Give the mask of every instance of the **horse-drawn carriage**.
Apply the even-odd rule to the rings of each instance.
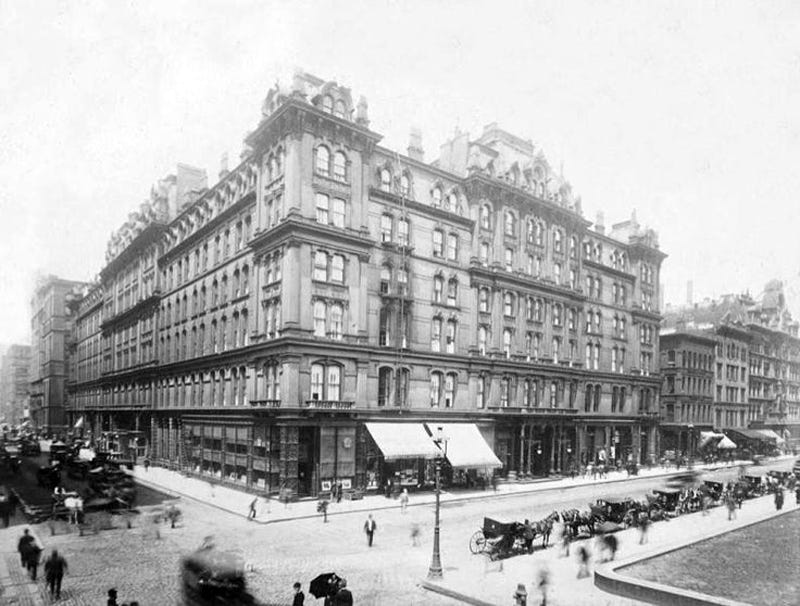
[[[505,523],[484,517],[483,527],[472,535],[469,546],[471,553],[476,554],[486,553],[493,560],[527,552],[525,533],[526,529],[525,525],[517,522]]]
[[[762,476],[754,476],[746,475],[741,479],[744,489],[744,494],[745,498],[751,498],[763,495],[765,493],[766,489]]]
[[[50,489],[54,488],[61,484],[61,465],[57,463],[45,466],[41,466],[37,469],[36,476],[38,485]]]
[[[661,510],[666,513],[676,513],[680,507],[681,503],[682,492],[679,490],[653,490],[654,496],[652,500],[648,496],[648,501],[652,504],[654,504]]]
[[[93,469],[88,472],[88,484],[95,497],[105,499],[116,501],[129,507],[133,504],[136,496],[136,488],[134,480],[127,474],[121,470],[109,468],[104,466]]]
[[[591,515],[604,521],[621,524],[625,518],[629,510],[638,508],[636,504],[631,498],[623,498],[610,497],[602,499],[598,499],[594,505],[590,505]]]
[[[719,501],[722,497],[724,490],[724,484],[720,482],[705,480],[702,487],[702,492],[707,496],[713,501]]]

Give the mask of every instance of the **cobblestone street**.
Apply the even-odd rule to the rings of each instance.
[[[205,537],[212,535],[220,549],[238,552],[253,570],[247,576],[256,597],[270,604],[290,604],[292,582],[299,581],[305,586],[317,574],[334,571],[347,578],[358,605],[453,605],[452,599],[422,590],[418,585],[426,575],[431,555],[433,505],[416,505],[403,514],[398,508],[375,511],[378,527],[373,548],[368,548],[362,528],[366,513],[362,511],[331,516],[327,524],[319,517],[260,525],[190,498],[178,502],[184,516],[175,530],[164,524],[159,525],[160,540],[145,515],[135,517],[133,529],[118,528],[80,537],[73,527],[71,533],[52,536],[46,524],[33,527],[47,551],[57,548],[70,563],[59,605],[102,605],[107,589],[117,587],[121,600],[137,599],[142,606],[177,603],[179,558],[200,545]],[[442,559],[446,578],[475,565],[477,556],[469,555],[468,540],[487,514],[501,520],[540,519],[556,508],[583,507],[598,496],[629,495],[637,498],[663,484],[664,479],[647,478],[602,485],[589,485],[508,496],[447,503],[442,507]],[[27,586],[15,550],[22,525],[0,531],[3,561],[10,574],[0,573],[0,579],[9,578],[17,597],[0,603],[34,605],[47,604],[43,581],[27,598],[19,589]],[[506,584],[514,579],[486,573],[485,582]],[[410,535],[412,525],[420,526],[420,546],[412,546]],[[717,479],[725,479],[736,473],[735,468],[714,472]],[[535,558],[555,559],[554,548]],[[273,505],[289,515],[295,506]],[[332,505],[332,511],[344,511],[348,504]],[[775,463],[776,467],[788,467],[788,461]],[[608,604],[618,602],[610,595]],[[117,526],[125,525],[116,517]]]

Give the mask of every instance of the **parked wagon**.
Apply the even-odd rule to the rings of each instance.
[[[484,516],[483,527],[472,535],[469,546],[472,553],[477,554],[486,553],[492,560],[527,552],[525,540],[525,525],[517,522],[503,523]]]
[[[616,524],[621,524],[629,510],[634,509],[637,507],[634,501],[629,498],[623,498],[609,497],[597,500],[595,505],[589,505],[593,515],[606,521],[612,522]]]
[[[703,492],[711,498],[712,500],[716,501],[721,500],[724,489],[724,484],[720,482],[705,480],[703,486]]]
[[[764,494],[766,488],[764,484],[762,476],[756,476],[746,475],[741,479],[744,485],[746,498],[752,498]]]
[[[662,510],[669,512],[675,512],[679,507],[682,493],[678,490],[654,490],[653,492],[656,497],[656,502]]]

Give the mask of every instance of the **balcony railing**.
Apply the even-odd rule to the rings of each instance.
[[[499,412],[505,414],[527,414],[537,416],[570,416],[578,413],[578,408],[572,408],[567,409],[563,408],[529,407],[512,406],[489,406],[487,410],[494,412]]]
[[[354,401],[341,401],[319,400],[306,400],[305,403],[306,408],[332,410],[348,410],[352,409],[354,405]]]
[[[281,407],[281,400],[250,400],[250,406],[256,408],[277,408]]]

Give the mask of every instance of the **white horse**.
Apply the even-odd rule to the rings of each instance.
[[[83,499],[79,496],[70,496],[65,499],[64,505],[69,512],[70,524],[77,524],[83,512]]]

